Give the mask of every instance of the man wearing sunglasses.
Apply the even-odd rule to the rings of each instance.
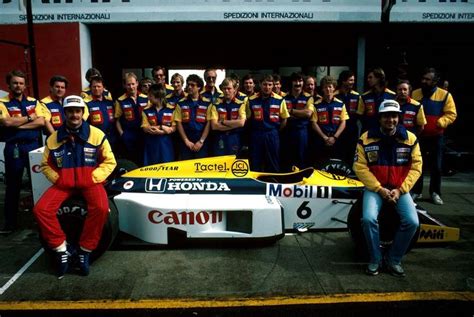
[[[205,84],[204,88],[200,93],[202,96],[206,98],[211,100],[213,104],[217,101],[217,98],[222,94],[222,90],[221,92],[216,85],[217,75],[217,73],[215,69],[210,68],[205,70],[204,75]]]

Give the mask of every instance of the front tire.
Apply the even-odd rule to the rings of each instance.
[[[87,205],[84,199],[80,197],[72,197],[64,202],[58,211],[57,216],[62,229],[66,235],[66,240],[68,244],[74,245],[78,245],[80,237],[87,214]],[[118,222],[118,211],[113,201],[109,199],[109,213],[103,228],[101,237],[95,250],[93,250],[90,256],[91,262],[99,258],[112,244],[118,232],[119,227]],[[40,233],[40,242],[46,251],[52,251],[41,236]]]

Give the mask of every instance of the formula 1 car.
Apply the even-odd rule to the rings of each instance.
[[[361,198],[364,187],[360,181],[348,177],[309,168],[283,174],[255,172],[250,170],[248,160],[231,155],[153,165],[134,169],[120,160],[118,169],[123,175],[116,175],[106,186],[110,200],[110,213],[99,248],[94,253],[99,254],[110,246],[118,230],[148,243],[165,245],[178,238],[191,240],[276,241],[288,232],[300,232],[320,230],[348,230],[358,246],[363,250],[364,240],[360,224],[361,212]],[[413,242],[431,242],[454,241],[459,238],[459,229],[447,227],[431,217],[419,206],[418,213],[422,224]],[[81,199],[74,198],[65,202],[59,211],[58,216],[65,230],[73,240],[78,238],[77,221],[87,213],[87,207]],[[387,220],[380,222],[384,235],[381,240],[388,245],[398,225],[396,213],[382,212]]]

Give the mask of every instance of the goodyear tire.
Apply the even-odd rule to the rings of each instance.
[[[85,219],[87,215],[87,206],[85,200],[79,197],[72,197],[64,202],[58,211],[57,216],[63,230],[66,235],[66,239],[69,244],[77,245],[79,241]],[[116,207],[112,200],[109,200],[109,213],[103,228],[101,238],[96,249],[91,254],[91,261],[93,261],[101,256],[112,244],[118,232],[118,212]],[[52,251],[47,245],[42,237],[40,235],[40,240],[45,250]]]
[[[347,164],[343,161],[339,159],[330,159],[321,166],[321,170],[329,173],[341,176],[350,176],[354,175],[354,173],[349,165]]]
[[[367,243],[363,231],[361,222],[362,214],[362,199],[359,199],[352,207],[348,215],[348,225],[349,233],[355,245],[356,258],[362,261],[368,261],[369,257],[367,249]],[[378,218],[380,238],[380,244],[382,249],[388,249],[392,243],[396,232],[400,225],[400,220],[397,212],[394,206],[389,204],[384,204]],[[419,234],[419,228],[418,228],[407,250],[408,253],[412,249],[416,242]]]

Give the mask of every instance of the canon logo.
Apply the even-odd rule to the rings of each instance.
[[[192,212],[194,211],[187,212],[183,211],[183,212],[170,211],[165,213],[157,210],[153,210],[148,213],[148,220],[154,224],[159,224],[163,223],[167,225],[185,225],[189,224],[192,225],[196,224],[203,225],[209,223],[218,223],[222,222],[223,218],[223,211],[206,211]]]

